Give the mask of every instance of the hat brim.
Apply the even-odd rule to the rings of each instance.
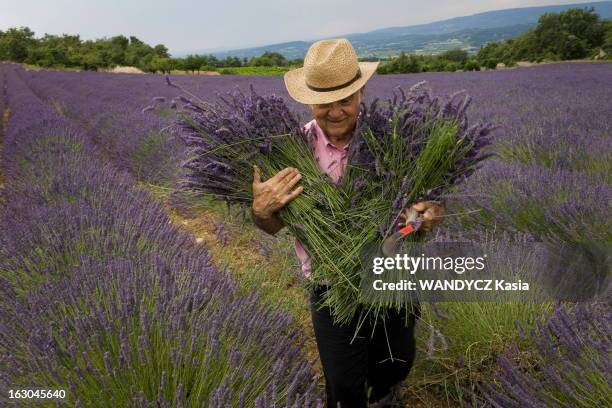
[[[291,97],[298,102],[305,104],[320,104],[331,103],[345,98],[351,95],[364,86],[375,72],[379,62],[359,62],[361,77],[347,87],[332,91],[321,92],[311,90],[306,84],[303,68],[298,68],[287,72],[284,76],[284,81],[288,92]]]

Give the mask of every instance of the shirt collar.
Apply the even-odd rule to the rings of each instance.
[[[343,148],[339,148],[334,145],[328,138],[326,134],[324,132],[319,126],[315,119],[313,119],[313,124],[315,127],[317,135],[325,145],[325,146],[336,150],[343,151],[341,150],[348,151],[350,145],[353,140],[355,135],[355,131],[353,131],[353,135],[351,137],[349,141]]]

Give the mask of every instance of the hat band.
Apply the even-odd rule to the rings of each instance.
[[[312,86],[307,83],[306,84],[307,87],[311,90],[317,92],[329,92],[339,90],[349,86],[361,78],[361,72],[359,68],[356,74],[352,79],[345,83],[337,86],[321,88]]]

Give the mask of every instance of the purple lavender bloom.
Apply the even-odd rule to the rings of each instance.
[[[465,210],[481,210],[471,218],[471,222],[483,226],[494,223],[505,230],[527,232],[540,241],[610,241],[611,222],[612,216],[612,189],[609,184],[603,183],[597,175],[569,170],[553,169],[531,164],[505,163],[498,161],[489,161],[455,194]]]
[[[107,161],[95,135],[66,119],[34,94],[19,67],[8,70],[8,102],[11,109],[3,154],[2,171],[11,176],[0,193],[0,303],[0,344],[6,345],[0,352],[0,386],[5,387],[34,382],[62,389],[68,383],[70,404],[86,405],[128,406],[136,395],[142,405],[172,406],[196,406],[210,397],[219,396],[221,406],[233,406],[242,391],[246,405],[251,407],[258,396],[278,388],[277,398],[266,403],[312,407],[318,394],[310,362],[305,358],[303,343],[286,312],[263,303],[256,294],[242,295],[230,274],[213,266],[206,246],[194,243],[191,236],[172,225],[161,203],[152,200],[149,194],[136,186],[134,178]],[[241,344],[240,354],[227,355],[226,344]],[[245,369],[226,372],[224,367],[233,364]],[[276,369],[273,379],[267,374]],[[254,372],[247,378],[240,375]]]
[[[483,389],[486,402],[492,406],[531,406],[538,407],[561,406],[578,406],[588,401],[594,406],[608,406],[612,384],[612,373],[609,356],[612,351],[612,315],[608,304],[578,304],[569,310],[559,306],[550,317],[540,320],[531,339],[537,348],[537,354],[532,356],[533,369],[526,369],[517,363],[518,357],[511,353],[497,358],[502,370],[495,380],[484,384]],[[513,353],[519,353],[517,348]]]
[[[245,203],[250,202],[250,197],[244,193],[250,191],[248,183],[250,178],[245,178],[244,174],[252,174],[252,157],[259,152],[268,153],[273,149],[275,136],[287,134],[304,136],[301,131],[298,119],[290,110],[282,98],[275,96],[259,96],[252,87],[248,95],[237,89],[230,93],[218,96],[219,101],[214,104],[199,104],[196,109],[185,111],[180,115],[175,131],[190,149],[188,154],[189,159],[182,164],[187,172],[181,186],[185,190],[200,193],[209,193],[226,200]],[[231,161],[226,150],[229,146],[232,150]],[[236,153],[242,156],[242,160],[235,160]]]

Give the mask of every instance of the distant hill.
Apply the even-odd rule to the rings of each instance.
[[[361,58],[396,55],[401,51],[413,52],[423,54],[436,54],[452,48],[460,48],[474,52],[487,42],[498,41],[520,35],[535,25],[542,14],[550,12],[560,12],[572,8],[593,7],[601,18],[612,19],[612,1],[583,3],[497,10],[425,24],[401,27],[391,27],[363,33],[356,33],[339,36],[350,39]],[[231,56],[245,57],[249,58],[260,55],[267,51],[279,52],[289,59],[303,58],[309,47],[316,40],[298,41],[268,45],[260,47],[215,52],[211,53],[220,58]],[[203,52],[193,51],[194,54]]]

